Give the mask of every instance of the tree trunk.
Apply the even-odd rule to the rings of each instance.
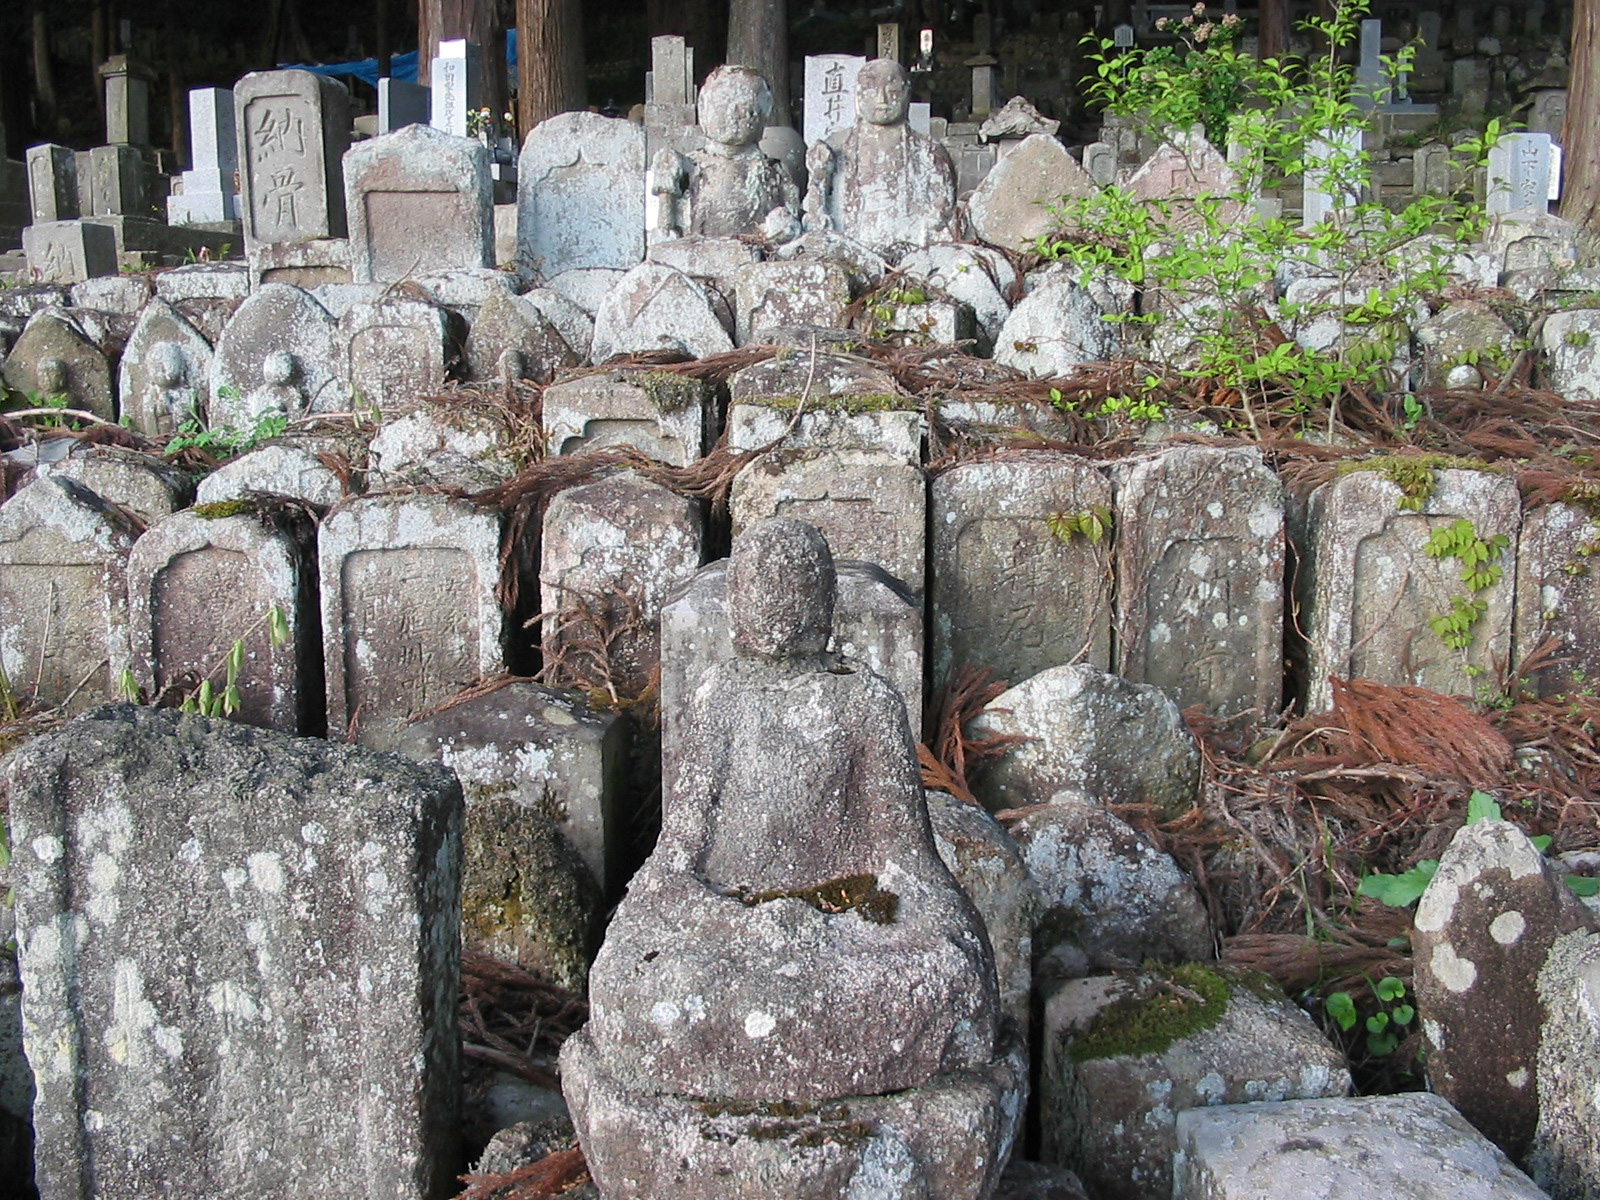
[[[375,54],[377,74],[381,78],[390,76],[392,45],[389,23],[389,0],[375,0],[374,9],[375,39]]]
[[[583,11],[579,0],[517,0],[517,24],[519,32],[519,131],[524,137],[538,122],[562,112],[578,110],[586,107],[585,58],[583,38]]]
[[[792,121],[789,98],[786,3],[782,0],[731,0],[730,7],[727,60],[731,64],[753,67],[765,77],[773,93],[774,105],[772,124],[789,125]]]
[[[32,18],[32,60],[35,106],[35,127],[46,139],[53,140],[56,136],[57,96],[51,59],[48,23],[43,0],[36,0]]]
[[[438,53],[439,42],[447,40],[464,39],[482,48],[483,102],[497,118],[506,111],[508,95],[506,60],[505,12],[498,0],[418,0],[419,50],[419,83],[431,83],[431,61]]]
[[[1290,36],[1287,0],[1260,0],[1259,13],[1259,59],[1282,58],[1288,53]]]
[[[1570,51],[1569,97],[1562,137],[1564,176],[1561,215],[1583,227],[1591,236],[1600,234],[1600,117],[1595,107],[1600,101],[1600,0],[1575,0]]]

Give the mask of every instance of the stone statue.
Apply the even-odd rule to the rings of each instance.
[[[981,921],[935,850],[903,702],[886,679],[828,650],[836,579],[827,543],[808,523],[780,518],[761,523],[737,539],[728,568],[727,603],[736,657],[711,669],[692,702],[677,787],[666,799],[662,832],[654,854],[631,883],[590,976],[591,1019],[562,1053],[564,1087],[595,1179],[606,1198],[808,1200],[847,1195],[844,1184],[883,1157],[904,1165],[906,1189],[872,1195],[937,1198],[986,1196],[1007,1152],[1019,1096],[1018,1064],[1001,1053],[993,958]],[[775,1140],[756,1117],[774,1106],[796,1117]]]
[[[150,381],[157,394],[157,403],[154,407],[158,431],[165,432],[181,428],[185,423],[200,418],[197,388],[188,381],[188,364],[181,347],[172,342],[159,342],[150,351]]]
[[[955,170],[944,147],[909,127],[907,116],[910,88],[904,69],[894,60],[876,59],[863,66],[857,79],[856,124],[811,147],[806,158],[811,179],[804,205],[808,229],[831,229],[847,235],[894,262],[909,251],[935,242],[959,240]]]
[[[261,370],[262,384],[250,392],[244,399],[244,416],[252,422],[269,415],[299,416],[307,409],[307,398],[298,383],[302,374],[299,363],[294,354],[283,349],[268,354],[263,361]]]
[[[653,191],[662,202],[657,234],[661,239],[685,236],[731,237],[760,235],[770,242],[788,241],[798,230],[796,218],[800,208],[800,194],[785,166],[763,152],[758,144],[772,109],[772,94],[765,79],[750,67],[719,66],[707,79],[698,96],[698,118],[708,144],[684,156],[669,148],[659,151],[652,164]]]

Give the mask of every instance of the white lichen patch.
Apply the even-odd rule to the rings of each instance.
[[[1458,955],[1454,947],[1448,942],[1443,942],[1434,947],[1429,966],[1434,974],[1445,987],[1452,992],[1461,993],[1470,989],[1476,980],[1477,970],[1475,963]]]
[[[247,865],[250,882],[257,890],[269,894],[278,895],[284,890],[285,880],[282,858],[275,852],[259,852],[248,856]]]
[[[146,1037],[158,1023],[155,1006],[144,996],[142,975],[138,963],[124,959],[114,964],[111,1018],[103,1035],[103,1043],[110,1058],[120,1065],[139,1067],[146,1059]]]
[[[36,858],[42,863],[51,864],[60,860],[64,853],[64,846],[60,838],[53,836],[46,835],[37,837],[31,840],[30,845]]]
[[[1526,921],[1519,911],[1511,910],[1500,914],[1489,924],[1490,936],[1500,945],[1512,945],[1519,940],[1526,928]]]
[[[1506,1081],[1510,1086],[1520,1089],[1526,1087],[1530,1079],[1530,1073],[1526,1067],[1520,1067],[1506,1074]]]
[[[652,1006],[650,1013],[650,1022],[659,1028],[666,1029],[676,1024],[681,1016],[681,1011],[678,1005],[669,1001],[659,1001]]]
[[[225,1027],[232,1021],[254,1022],[260,1018],[260,1009],[255,999],[245,986],[235,981],[222,981],[211,986],[206,993],[206,1003],[213,1013],[224,1020]]]
[[[746,1036],[752,1039],[759,1039],[764,1038],[771,1034],[776,1026],[776,1019],[770,1014],[757,1010],[752,1010],[745,1018],[743,1025]]]

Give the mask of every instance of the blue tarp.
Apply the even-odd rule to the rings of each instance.
[[[354,76],[376,90],[378,75],[376,58],[367,58],[362,60],[333,64],[312,65],[300,64],[285,64],[283,69],[298,69],[329,76]],[[391,56],[390,77],[400,82],[417,82],[419,52],[415,50]],[[516,29],[507,30],[507,61],[512,80],[516,78],[517,56]]]

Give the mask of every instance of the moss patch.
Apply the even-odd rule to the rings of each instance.
[[[644,389],[662,412],[678,411],[705,398],[706,386],[703,381],[688,375],[665,371],[648,371],[629,375],[628,381]]]
[[[190,510],[195,516],[207,520],[222,519],[253,511],[253,505],[243,498],[195,505]]]
[[[1340,477],[1359,471],[1369,471],[1381,474],[1400,489],[1402,496],[1397,506],[1403,511],[1420,512],[1435,490],[1437,483],[1437,471],[1451,469],[1485,471],[1492,470],[1482,460],[1437,454],[1381,456],[1342,462],[1337,470]]]
[[[811,396],[806,402],[806,410],[853,414],[875,412],[920,410],[921,403],[913,397],[879,393],[852,395]],[[799,395],[756,396],[741,402],[755,404],[779,410],[793,411],[799,403]]]
[[[1087,1029],[1068,1048],[1068,1057],[1075,1063],[1115,1057],[1134,1057],[1165,1052],[1174,1042],[1214,1026],[1226,1011],[1233,992],[1229,983],[1217,970],[1198,964],[1190,963],[1173,965],[1147,964],[1131,992],[1102,1010]]]
[[[898,912],[898,895],[878,887],[877,876],[870,874],[857,874],[802,888],[740,893],[739,899],[749,907],[780,899],[800,899],[823,913],[838,914],[854,910],[865,919],[877,924],[892,924]]]

